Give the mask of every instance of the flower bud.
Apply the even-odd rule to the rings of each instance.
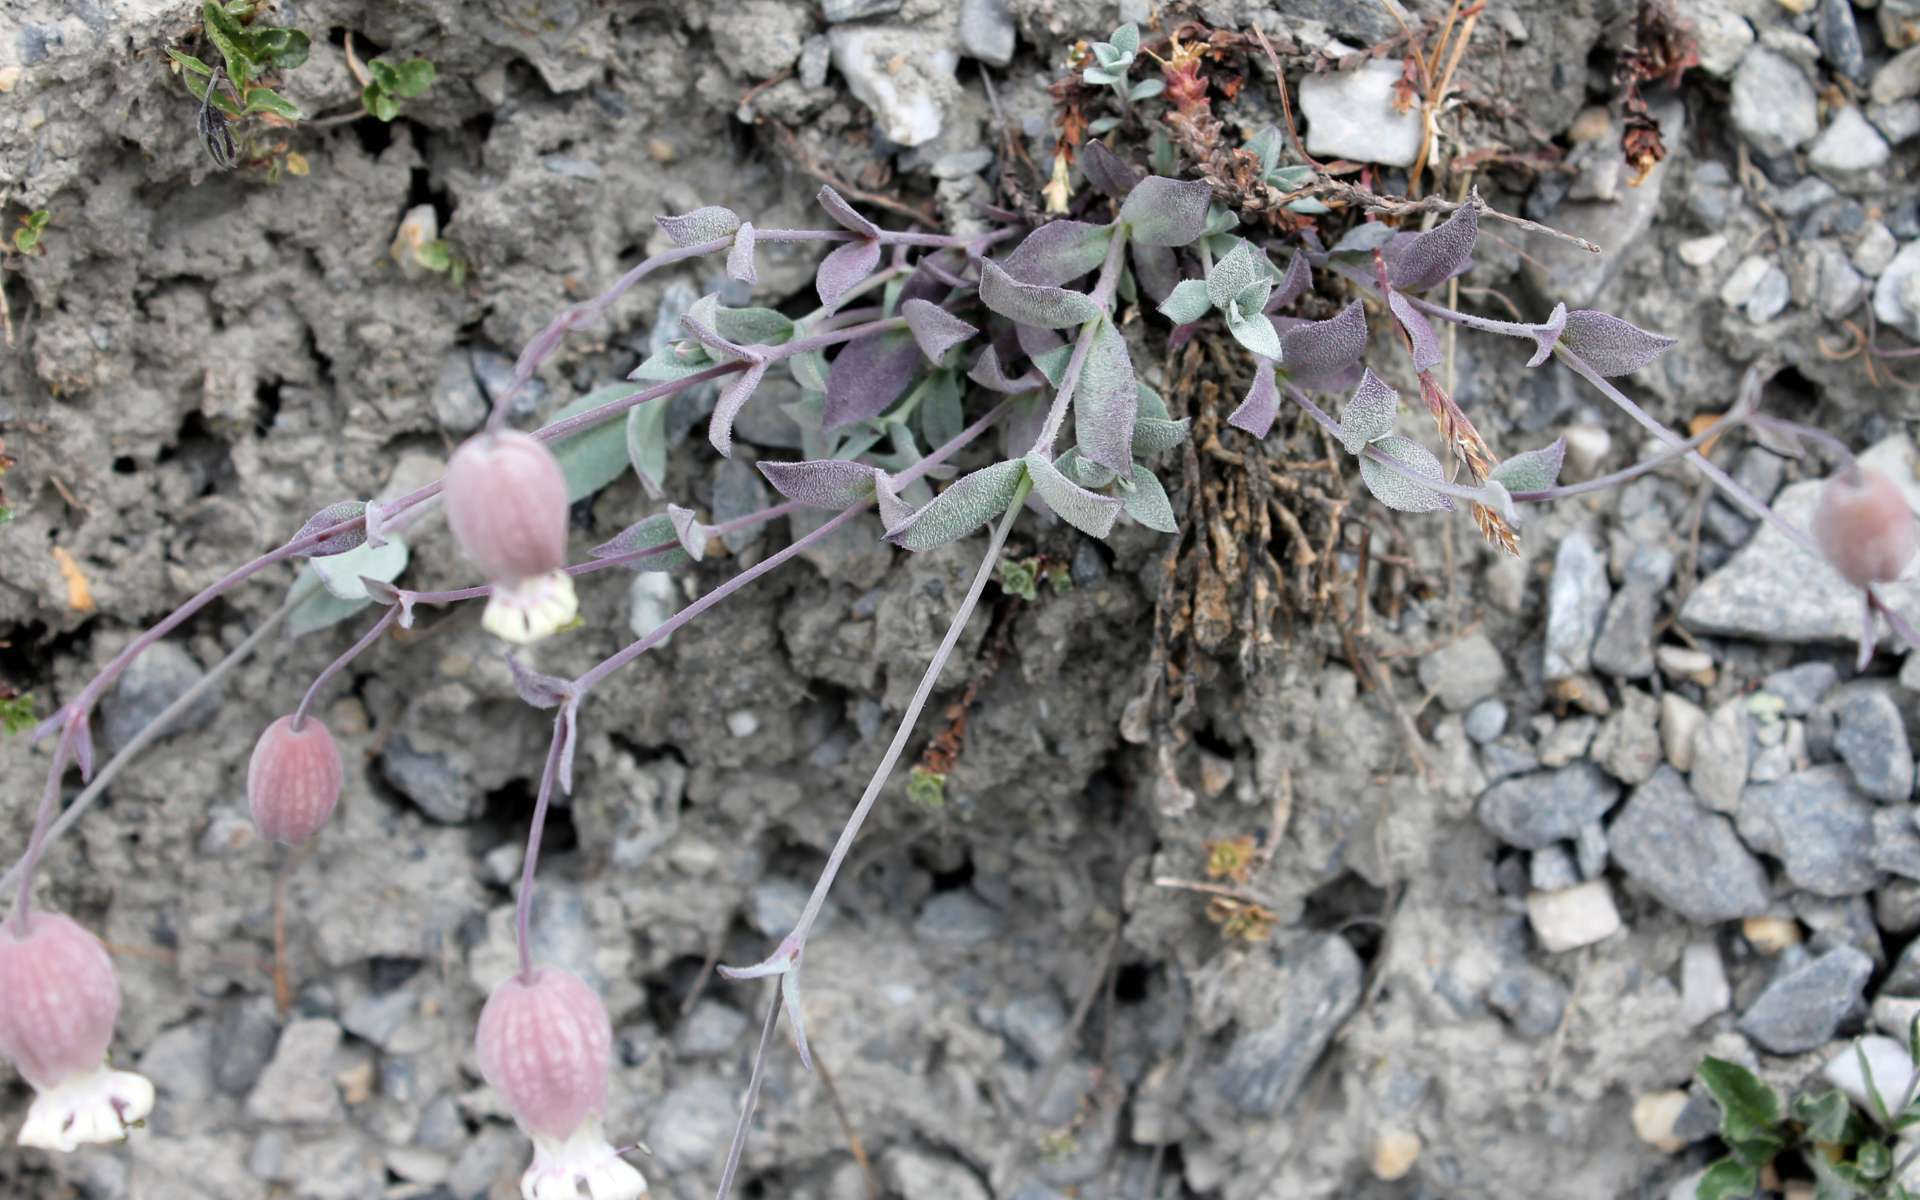
[[[541,441],[520,432],[482,433],[463,444],[451,458],[443,484],[448,521],[459,547],[492,583],[514,583],[564,567],[569,504],[568,487],[557,459]]]
[[[337,803],[343,784],[343,766],[332,737],[321,722],[308,716],[297,730],[291,715],[278,718],[263,731],[252,753],[248,769],[247,794],[253,821],[263,837],[288,845],[300,845],[325,825]]]
[[[20,1143],[68,1152],[81,1143],[117,1140],[151,1111],[154,1094],[151,1084],[140,1076],[107,1069],[106,1057],[120,1003],[120,992],[111,959],[97,938],[64,915],[38,912],[0,926],[0,1055],[11,1061],[38,1093],[19,1138]]]
[[[1813,537],[1830,563],[1845,579],[1857,586],[1897,579],[1912,561],[1920,544],[1915,516],[1898,484],[1882,472],[1855,464],[1834,474],[1824,485],[1812,522]]]
[[[476,1050],[483,1077],[503,1095],[516,1120],[534,1141],[535,1155],[521,1182],[523,1200],[573,1200],[583,1192],[596,1200],[634,1200],[646,1191],[645,1179],[610,1146],[602,1130],[611,1064],[611,1022],[598,995],[577,976],[555,967],[541,967],[529,978],[511,977],[493,991],[482,1011],[476,1037]]]

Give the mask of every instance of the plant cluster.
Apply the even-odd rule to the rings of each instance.
[[[283,544],[216,581],[133,641],[35,731],[52,742],[52,763],[24,857],[4,881],[19,889],[0,943],[0,1015],[35,996],[85,992],[89,1020],[71,1058],[44,1064],[27,1035],[0,1026],[0,1049],[24,1071],[61,1129],[108,1141],[144,1116],[152,1094],[101,1067],[117,989],[98,945],[64,917],[34,911],[34,875],[49,840],[74,820],[133,745],[59,813],[67,765],[94,780],[90,714],[130,661],[215,599],[278,564],[306,560],[282,614],[303,630],[379,609],[361,637],[313,680],[296,707],[263,731],[248,770],[248,802],[263,837],[296,844],[321,833],[343,785],[338,751],[312,707],[330,679],[423,607],[485,600],[484,627],[514,646],[556,635],[577,622],[576,579],[610,569],[694,573],[715,537],[808,508],[833,514],[781,550],[725,579],[659,626],[572,679],[543,675],[509,654],[520,698],[554,715],[530,822],[517,902],[518,972],[489,997],[476,1034],[480,1065],[535,1145],[523,1195],[633,1198],[646,1186],[602,1131],[611,1048],[606,1010],[584,982],[539,962],[530,922],[543,828],[555,791],[572,792],[574,751],[594,690],[608,677],[868,510],[877,511],[888,543],[918,553],[989,529],[976,571],[794,926],[759,963],[720,969],[727,978],[777,981],[719,1192],[727,1195],[738,1167],[776,1021],[783,1010],[801,1062],[811,1065],[800,993],[805,954],[823,905],[868,814],[888,786],[942,671],[993,577],[1017,595],[1038,593],[1033,566],[1001,561],[1011,528],[1024,517],[1105,539],[1122,520],[1172,533],[1175,512],[1153,463],[1188,435],[1135,365],[1129,330],[1157,309],[1178,339],[1222,329],[1251,358],[1251,385],[1229,422],[1252,438],[1266,437],[1283,408],[1296,408],[1356,458],[1365,487],[1386,507],[1417,514],[1466,507],[1491,544],[1514,549],[1524,506],[1612,485],[1684,458],[1750,510],[1785,525],[1676,433],[1657,423],[1610,381],[1650,363],[1673,342],[1604,313],[1556,308],[1540,323],[1492,321],[1425,298],[1471,264],[1481,206],[1477,199],[1421,233],[1363,222],[1328,247],[1309,232],[1277,268],[1271,244],[1241,233],[1206,182],[1147,174],[1094,141],[1080,158],[1088,187],[1079,216],[1031,226],[1000,210],[990,231],[969,235],[884,229],[828,187],[819,192],[823,228],[762,228],[721,206],[658,219],[673,248],[639,263],[599,297],[563,311],[524,350],[484,429],[453,453],[444,478],[395,499],[328,504]],[[1499,458],[1441,382],[1438,321],[1523,340],[1535,365],[1557,357],[1671,449],[1588,484],[1559,486],[1561,443]],[[716,255],[732,280],[755,285],[759,246],[821,245],[815,309],[800,316],[703,297],[680,320],[681,337],[641,361],[630,380],[591,392],[531,434],[504,427],[514,397],[573,330],[590,325],[642,277],[681,262]],[[706,439],[719,455],[732,454],[735,421],[771,372],[787,372],[803,393],[788,410],[805,432],[801,459],[757,464],[782,501],[758,512],[712,525],[666,495],[665,402],[693,386],[719,385]],[[1912,513],[1892,511],[1871,481],[1842,483],[1812,542],[1860,589],[1871,618],[1876,586],[1913,556]],[[569,562],[567,506],[630,469],[661,508]],[[404,532],[436,498],[479,583],[430,593],[397,585],[408,558]],[[1401,395],[1366,363],[1374,337],[1372,307],[1390,352],[1404,357],[1454,468],[1397,429]],[[1094,50],[1103,80],[1122,87],[1138,40],[1124,29]],[[1352,299],[1323,320],[1294,314],[1321,284],[1346,287]],[[1261,937],[1271,913],[1222,909],[1215,917],[1232,937]],[[942,803],[945,757],[907,783],[915,803]],[[220,8],[223,38],[237,48],[226,69],[251,80],[256,56],[235,40],[233,12]],[[1215,871],[1232,880],[1252,854],[1251,844],[1215,847]],[[1246,152],[1264,174],[1278,172],[1279,135],[1265,134]],[[1749,420],[1758,378],[1715,434]],[[1337,418],[1315,397],[1344,396]]]

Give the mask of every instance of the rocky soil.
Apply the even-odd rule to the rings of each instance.
[[[1066,565],[1070,588],[991,600],[944,684],[981,683],[940,808],[890,789],[806,961],[816,1073],[776,1052],[740,1195],[806,1198],[1535,1197],[1684,1196],[1717,1149],[1715,1109],[1689,1077],[1708,1052],[1794,1086],[1870,1028],[1902,1034],[1920,999],[1920,827],[1914,789],[1920,654],[1852,669],[1855,604],[1839,580],[1680,468],[1534,514],[1516,559],[1485,548],[1466,519],[1395,517],[1340,480],[1353,505],[1320,602],[1259,627],[1237,576],[1225,632],[1172,639],[1181,709],[1166,706],[1167,598],[1195,584],[1142,528],[1098,546],[1061,527],[1021,526],[1015,551]],[[282,169],[214,170],[164,51],[197,36],[191,3],[4,0],[0,10],[0,216],[50,211],[41,253],[5,257],[0,419],[13,520],[0,528],[0,677],[48,713],[151,621],[337,499],[395,494],[434,476],[550,316],[664,245],[654,214],[722,203],[764,226],[813,225],[820,173],[972,224],[1017,167],[1052,162],[1056,127],[1048,92],[1074,43],[1149,14],[1137,0],[744,0],[737,4],[282,0],[274,18],[312,34],[313,56],[280,89],[316,120],[260,138]],[[357,661],[323,703],[350,766],[342,809],[308,855],[279,861],[247,823],[242,781],[252,740],[369,619],[269,640],[126,773],[50,857],[42,895],[111,942],[127,997],[113,1054],[156,1079],[161,1106],[129,1145],[59,1158],[0,1147],[0,1193],[32,1197],[466,1199],[514,1196],[526,1144],[476,1070],[470,1034],[485,991],[512,970],[512,895],[548,718],[522,704],[475,611],[439,609]],[[1676,0],[1671,11],[1698,61],[1643,88],[1666,153],[1638,184],[1622,158],[1616,65],[1645,25],[1628,0],[1510,0],[1478,17],[1435,164],[1480,150],[1545,167],[1474,176],[1493,204],[1597,242],[1603,254],[1489,222],[1460,302],[1495,316],[1594,306],[1681,340],[1626,388],[1671,424],[1725,410],[1755,359],[1782,362],[1766,407],[1842,436],[1920,497],[1920,400],[1862,341],[1920,339],[1920,4],[1904,0]],[[539,946],[602,989],[618,1033],[612,1136],[647,1143],[656,1195],[712,1195],[765,998],[707,968],[758,959],[788,927],[978,561],[972,542],[913,557],[878,545],[870,518],[621,672],[587,707],[574,800],[553,822],[535,923]],[[1267,29],[1292,64],[1310,152],[1368,158],[1376,191],[1405,191],[1410,141],[1379,70],[1327,75],[1337,57],[1402,35],[1381,0],[1210,0],[1190,11],[1217,29]],[[1451,351],[1457,398],[1503,455],[1567,436],[1570,478],[1616,470],[1641,455],[1644,434],[1558,364],[1529,372],[1516,345],[1463,333]],[[122,745],[281,606],[290,569],[234,591],[136,663],[95,722],[103,751]],[[693,297],[728,285],[712,262],[649,278],[544,369],[521,414],[530,424],[632,368]],[[572,676],[796,533],[781,523],[740,538],[683,593],[657,575],[595,577],[581,592],[587,627],[540,648],[540,669]],[[752,458],[795,456],[799,432],[764,391],[727,463],[700,443],[698,403],[676,404],[668,493],[722,519],[766,503]],[[1735,435],[1713,457],[1792,519],[1805,520],[1823,467]],[[345,35],[359,55],[429,56],[439,79],[391,124],[359,118]],[[1199,883],[1218,844],[1250,837],[1264,940],[1230,937]],[[0,861],[20,852],[48,758],[17,735],[0,744]],[[654,504],[630,475],[576,508],[576,548],[607,538]],[[431,223],[469,267],[459,284],[389,251],[406,218]],[[815,254],[762,252],[757,297],[774,304],[809,289]],[[1232,140],[1276,119],[1265,61],[1220,113]],[[415,533],[410,587],[470,583],[446,536]],[[273,1003],[275,881],[284,873],[290,1012]],[[1351,611],[1364,524],[1375,556],[1363,611]],[[0,1128],[15,1128],[30,1093],[0,1078]],[[1435,30],[1445,0],[1405,0],[1408,21]],[[1888,596],[1920,620],[1920,584]]]

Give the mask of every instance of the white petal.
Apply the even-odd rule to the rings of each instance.
[[[520,1182],[523,1200],[577,1200],[583,1184],[592,1200],[636,1200],[648,1190],[642,1174],[618,1155],[605,1138],[598,1116],[590,1116],[565,1142],[537,1134],[533,1135],[535,1158]]]
[[[36,1095],[18,1139],[18,1144],[69,1153],[84,1144],[122,1141],[130,1128],[143,1120],[152,1110],[155,1094],[152,1084],[140,1074],[112,1071],[104,1065],[95,1070],[70,1077]]]
[[[545,638],[572,623],[578,614],[577,596],[570,577],[563,571],[556,571],[511,584],[496,584],[483,615],[483,627],[501,639],[518,644],[528,644]]]

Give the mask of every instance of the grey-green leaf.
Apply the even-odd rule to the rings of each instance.
[[[1263,256],[1247,241],[1239,238],[1230,252],[1217,261],[1207,277],[1205,286],[1214,308],[1227,309],[1241,293],[1267,277]]]
[[[1136,419],[1131,453],[1137,458],[1150,457],[1185,442],[1189,435],[1190,420],[1184,419],[1178,421],[1143,416]]]
[[[1360,454],[1366,445],[1392,433],[1399,401],[1398,393],[1367,368],[1351,400],[1343,408],[1340,438],[1345,449],[1352,454]]]
[[[671,403],[665,397],[635,407],[628,412],[625,429],[628,459],[650,497],[657,500],[663,495],[662,487],[666,471],[669,445],[666,422]]]
[[[1036,493],[1067,523],[1094,537],[1105,539],[1123,506],[1118,500],[1090,492],[1074,483],[1041,455],[1031,453],[1024,459]]]
[[[962,477],[924,506],[887,531],[886,540],[911,551],[921,551],[962,538],[1005,512],[1018,492],[1024,467],[1022,461],[1003,461]]]
[[[583,499],[615,480],[630,467],[625,421],[609,419],[598,425],[571,434],[552,443],[551,448],[567,481],[570,501]],[[558,411],[547,424],[557,423],[633,393],[635,389],[625,384],[613,384],[598,388]]]
[[[1282,352],[1281,340],[1270,319],[1257,310],[1250,316],[1242,316],[1237,309],[1229,309],[1228,314],[1229,331],[1241,345],[1252,352],[1268,359],[1280,360]]]
[[[1524,492],[1545,490],[1554,486],[1563,464],[1565,455],[1565,438],[1558,438],[1547,447],[1511,456],[1497,465],[1491,473],[1489,478],[1499,481],[1511,491]]]
[[[1410,439],[1395,435],[1374,441],[1360,460],[1362,478],[1371,493],[1385,505],[1398,511],[1413,513],[1453,510],[1452,498],[1418,482],[1420,478],[1430,479],[1436,483],[1445,483],[1442,466],[1430,451]],[[1376,460],[1375,453],[1390,459],[1406,470],[1397,470]]]
[[[1138,405],[1137,384],[1126,341],[1109,319],[1101,319],[1085,358],[1072,402],[1076,439],[1082,455],[1114,472],[1126,472],[1131,464],[1133,431]]]
[[[1190,324],[1200,320],[1211,310],[1212,302],[1207,282],[1197,279],[1185,279],[1178,283],[1168,297],[1158,308],[1161,313],[1176,324]]]
[[[657,216],[656,222],[676,246],[687,247],[729,236],[742,226],[740,218],[730,210],[717,206],[707,206],[686,214]]]
[[[1123,495],[1123,504],[1128,515],[1146,527],[1169,534],[1178,532],[1178,525],[1170,502],[1163,487],[1153,473],[1144,466],[1136,464],[1132,471],[1133,487]]]
[[[1101,308],[1087,295],[1059,288],[1020,284],[991,260],[982,260],[981,267],[980,298],[989,309],[1018,323],[1041,328],[1057,329],[1080,325],[1101,315]]]
[[[1212,189],[1203,181],[1182,181],[1151,175],[1140,181],[1129,193],[1121,208],[1120,219],[1128,225],[1133,239],[1147,245],[1170,247],[1186,246],[1202,235],[1205,230]]]

